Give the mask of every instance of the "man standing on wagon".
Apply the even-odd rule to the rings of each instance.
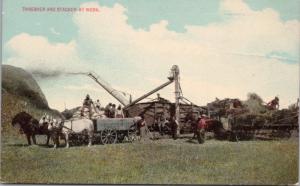
[[[110,118],[111,113],[110,112],[112,105],[112,103],[108,103],[110,104],[106,105],[105,110],[105,116],[108,118]]]
[[[93,102],[88,93],[85,99],[84,99],[82,108],[81,113],[82,117],[84,115],[83,112],[84,114],[84,109],[86,108],[88,109],[89,117],[90,119],[92,115],[92,109],[91,111],[92,107],[91,107],[93,103]]]
[[[96,110],[97,108],[96,112],[99,112],[101,109],[101,104],[99,100],[98,98],[95,104]]]
[[[115,117],[116,106],[117,105],[113,104],[112,105],[110,108],[110,116],[108,117],[113,118]]]
[[[124,118],[124,115],[123,110],[121,106],[122,105],[119,105],[115,112],[115,118]]]
[[[279,99],[276,95],[276,97],[268,103],[267,104],[267,108],[271,110],[275,110],[279,109]]]

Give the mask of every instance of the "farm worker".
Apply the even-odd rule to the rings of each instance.
[[[110,117],[110,112],[112,105],[112,103],[109,103],[105,108],[105,113],[106,117],[110,118],[108,117]]]
[[[123,110],[121,106],[120,104],[115,112],[115,118],[124,118],[124,115]]]
[[[93,103],[92,99],[90,97],[88,93],[87,95],[83,102],[83,106],[81,112],[82,117],[83,115],[84,109],[87,108],[89,113],[89,117],[90,119],[92,114],[91,111],[91,106]]]
[[[138,122],[138,126],[140,137],[140,139],[144,139],[146,134],[146,126],[147,128],[146,123],[144,116],[141,116],[141,119],[139,123]]]
[[[276,95],[276,97],[268,103],[267,102],[267,106],[270,110],[274,110],[279,109],[279,99]]]
[[[160,134],[163,135],[164,134],[163,130],[165,126],[167,121],[165,117],[163,116],[161,116],[158,121],[159,129]]]
[[[174,115],[171,119],[172,134],[172,137],[175,141],[177,138],[177,132],[179,125],[178,121],[174,118],[176,117]]]
[[[242,104],[240,100],[236,99],[234,99],[233,103],[233,107],[236,108],[242,107]]]
[[[113,104],[112,105],[110,108],[110,118],[114,118],[115,116],[116,106],[117,105]]]
[[[95,108],[96,106],[97,111],[100,111],[101,105],[99,100],[98,98],[95,104]]]
[[[192,136],[193,139],[197,137],[196,136],[197,127],[201,117],[199,117],[198,115],[194,117],[190,120],[192,129],[194,133],[193,138]]]
[[[206,121],[208,117],[204,114],[203,115],[202,113],[201,118],[198,123],[197,129],[204,129],[208,126],[207,125]]]

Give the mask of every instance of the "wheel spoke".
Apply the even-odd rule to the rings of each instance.
[[[109,143],[112,144],[114,139],[111,135],[109,138]]]
[[[108,138],[104,138],[102,142],[105,144],[107,144],[108,140]]]
[[[103,144],[107,144],[109,139],[108,140],[109,135],[109,131],[108,130],[105,130],[101,131],[101,140]]]

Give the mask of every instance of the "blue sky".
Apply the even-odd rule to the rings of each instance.
[[[284,106],[293,103],[298,96],[298,74],[299,52],[299,0],[243,0],[220,1],[212,0],[166,0],[162,1],[154,0],[123,0],[97,1],[67,0],[63,1],[55,0],[6,0],[3,4],[4,9],[3,26],[3,62],[22,67],[28,70],[38,69],[42,66],[49,70],[94,70],[111,83],[118,89],[129,92],[137,97],[164,82],[171,66],[175,63],[182,67],[182,87],[186,87],[186,95],[196,103],[203,105],[217,97],[236,97],[245,98],[248,92],[255,91],[267,100],[276,95],[280,95]],[[51,106],[62,110],[65,101],[70,108],[79,104],[82,98],[89,90],[92,97],[101,96],[104,102],[115,101],[100,88],[94,88],[95,84],[88,78],[66,76],[38,80]],[[99,15],[86,14],[76,15],[69,13],[54,13],[44,12],[34,13],[22,11],[22,7],[78,7],[84,5],[100,7]],[[167,97],[172,98],[172,88],[168,88],[161,93]],[[215,72],[223,78],[216,78],[207,72]],[[192,92],[193,87],[198,87],[200,93]],[[68,91],[73,91],[69,97],[63,98]],[[223,71],[230,72],[230,75],[224,75]],[[54,51],[42,51],[41,47],[46,49]],[[256,71],[266,71],[263,75]],[[288,86],[293,88],[287,92]],[[204,85],[206,91],[201,90]]]
[[[185,32],[184,26],[188,24],[193,25],[205,25],[214,22],[220,22],[229,15],[221,15],[218,10],[220,0],[191,0],[187,1],[179,0],[166,0],[162,1],[158,0],[141,0],[137,1],[131,0],[99,0],[99,4],[111,7],[117,2],[127,8],[128,22],[131,25],[136,28],[148,29],[150,25],[164,19],[169,21],[169,25],[168,28],[177,32]],[[58,0],[30,0],[12,0],[10,1],[6,0],[4,3],[4,9],[5,13],[4,20],[4,37],[3,41],[6,42],[15,35],[24,32],[36,35],[46,35],[50,41],[57,42],[63,41],[64,42],[68,41],[75,37],[77,33],[76,26],[73,22],[71,14],[56,14],[42,13],[37,15],[36,13],[26,13],[21,11],[22,6],[40,6],[49,7],[53,6],[70,7],[77,7],[87,0],[66,0],[62,1]],[[279,12],[281,20],[286,20],[299,19],[300,4],[300,0],[290,0],[286,1],[278,0],[247,0],[246,3],[255,10],[261,10],[265,8],[271,8]],[[51,32],[51,27],[62,33],[59,37]]]

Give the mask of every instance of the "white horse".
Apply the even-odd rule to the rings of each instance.
[[[52,120],[48,114],[47,116],[46,112],[39,121],[39,129],[41,130],[39,130],[41,134],[43,134],[47,135],[47,140],[46,144],[47,146],[49,145],[49,141],[51,134],[49,130],[46,129],[50,127],[49,126],[52,121]]]
[[[48,126],[48,130],[53,141],[54,145],[53,149],[54,148],[55,148],[59,146],[59,137],[61,133],[62,135],[62,129],[63,121],[60,119],[58,119],[52,118],[49,123]]]
[[[82,119],[66,121],[65,121],[62,128],[62,132],[65,137],[66,143],[66,148],[69,148],[69,134],[74,133],[79,134],[85,131],[88,133],[89,141],[88,147],[89,145],[89,148],[92,144],[92,140],[94,132],[94,128],[92,120],[84,118]]]

